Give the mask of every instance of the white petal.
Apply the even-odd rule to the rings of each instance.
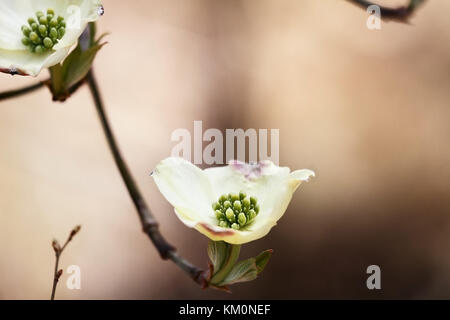
[[[0,49],[0,71],[10,73],[14,71],[24,75],[36,76],[40,73],[42,69],[55,65],[64,59],[68,54],[70,50],[70,46],[50,53],[40,55],[32,54],[27,50],[18,50],[16,51]]]
[[[34,14],[38,11],[41,11],[45,13],[47,9],[53,9],[57,15],[61,15],[61,13],[65,11],[71,1],[67,0],[37,0],[39,1],[31,0],[27,0],[30,4],[32,11],[32,15],[34,18]],[[21,0],[24,1],[25,3],[25,0]]]
[[[309,181],[310,176],[311,177],[315,177],[315,173],[313,171],[306,169],[302,169],[304,170],[297,170],[291,173],[290,176],[293,179],[301,181]]]
[[[99,13],[99,9],[102,5],[100,0],[70,0],[68,5],[66,8],[66,12],[61,14],[66,20],[66,32],[64,36],[54,47],[55,50],[64,47],[73,45],[77,43],[78,39],[86,27],[88,23],[98,20],[100,16]],[[73,8],[80,8],[79,16]],[[53,0],[58,1],[60,0]]]
[[[273,222],[264,224],[253,230],[248,230],[242,231],[229,228],[222,228],[213,223],[199,223],[195,224],[195,229],[209,238],[214,241],[224,241],[231,244],[241,244],[250,242],[258,239],[263,237],[268,234],[271,229],[276,223]]]
[[[0,48],[12,50],[21,50],[25,48],[21,42],[23,35],[21,29],[21,25],[28,25],[27,20],[29,17],[34,15],[31,5],[31,1],[19,0],[0,0]]]
[[[219,167],[214,167],[203,170],[210,180],[213,191],[215,198],[215,202],[222,194],[237,193],[242,190],[252,190],[256,185],[253,181],[246,179],[243,175],[238,172],[234,170],[229,166],[223,166]]]
[[[154,180],[160,191],[167,200],[175,207],[177,215],[183,217],[182,222],[191,221],[199,223],[211,223],[214,217],[214,213],[211,206],[215,200],[212,191],[210,183],[207,177],[202,170],[195,166],[191,163],[181,158],[170,157],[160,162],[152,174]]]

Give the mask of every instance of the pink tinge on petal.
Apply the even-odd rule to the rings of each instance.
[[[236,160],[230,160],[229,165],[233,170],[237,171],[243,175],[243,176],[249,180],[253,180],[258,178],[264,175],[264,170],[269,167],[270,167],[271,162],[267,160],[263,161],[256,162],[246,163]]]
[[[221,236],[225,237],[228,236],[232,236],[236,233],[231,229],[217,230],[209,225],[205,223],[200,223],[201,226],[206,230],[215,236]]]
[[[27,76],[29,75],[25,72],[21,70],[14,67],[9,67],[11,68],[0,68],[0,72],[5,73],[12,75],[16,75]]]

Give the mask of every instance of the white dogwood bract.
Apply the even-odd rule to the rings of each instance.
[[[277,166],[270,161],[263,161],[252,164],[248,164],[236,161],[232,161],[226,166],[210,168],[203,170],[181,158],[170,157],[160,162],[152,174],[155,182],[163,196],[173,205],[176,215],[186,226],[194,228],[214,241],[224,241],[231,244],[243,244],[264,237],[284,214],[292,198],[293,194],[300,184],[315,175],[313,171],[305,169],[291,172],[289,168]],[[259,212],[250,224],[241,230],[219,226],[219,221],[212,206],[216,205],[221,196],[232,193],[239,195],[240,192],[258,200]]]
[[[89,22],[96,21],[103,13],[102,5],[100,0],[0,0],[0,71],[13,74],[36,76],[44,69],[60,63],[68,55],[70,50],[76,43]],[[34,32],[41,38],[39,30],[31,29],[30,17],[35,19],[39,27],[41,25],[35,15],[43,12],[46,18],[48,9],[57,17],[64,19],[64,34],[53,38],[53,43],[48,45],[48,50],[40,50],[45,47],[42,40],[46,37],[50,44],[50,21],[45,21],[44,25],[48,26],[46,31],[42,31],[43,39],[36,39],[39,50],[30,51],[29,46],[25,45],[23,27],[29,28],[29,32]]]

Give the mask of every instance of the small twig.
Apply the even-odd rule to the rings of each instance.
[[[400,22],[407,22],[411,16],[419,6],[425,2],[425,0],[410,0],[409,5],[402,6],[395,8],[391,8],[383,6],[378,5],[372,1],[362,0],[346,0],[356,5],[365,9],[372,5],[376,5],[380,8],[381,12],[381,18],[387,20],[394,20]]]
[[[51,296],[51,300],[54,300],[56,291],[56,288],[59,280],[63,272],[63,270],[59,268],[59,260],[61,255],[68,244],[68,243],[72,241],[73,237],[80,231],[81,227],[82,226],[76,226],[70,233],[68,238],[62,247],[61,247],[59,243],[56,239],[52,241],[52,246],[55,252],[56,261],[55,262],[54,274],[52,290]]]
[[[50,81],[48,80],[45,81],[37,83],[26,87],[14,90],[4,92],[0,93],[0,101],[20,96],[34,91],[43,87],[44,87],[46,81]]]
[[[142,227],[144,233],[146,233],[158,251],[162,259],[166,260],[170,259],[179,267],[184,271],[196,282],[202,286],[205,286],[204,271],[195,266],[177,254],[176,249],[165,240],[159,230],[158,224],[141,194],[130,172],[121,154],[112,130],[109,124],[104,108],[104,105],[92,69],[87,76],[87,80],[106,138],[116,164],[139,216]]]

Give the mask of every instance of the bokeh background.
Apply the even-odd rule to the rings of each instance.
[[[62,276],[57,299],[123,299],[384,298],[450,298],[450,21],[448,17],[450,2],[444,0],[430,1],[417,12],[410,25],[384,22],[379,32],[366,29],[367,13],[343,0],[151,0],[116,1],[104,0],[106,12],[99,24],[100,31],[110,31],[109,44],[99,53],[95,66],[113,127],[130,166],[166,237],[190,260],[205,267],[207,238],[182,226],[148,174],[160,160],[171,154],[171,132],[179,127],[193,130],[193,120],[202,120],[204,128],[280,128],[280,165],[316,170],[317,178],[299,188],[285,216],[267,237],[244,246],[243,258],[272,247],[276,253],[259,280],[235,286],[232,294],[200,289],[171,262],[162,261],[140,228],[137,216],[108,150],[87,88],[83,88],[64,104],[52,103],[47,89],[0,104],[0,299],[49,299],[55,258],[50,243],[54,237],[63,242],[71,228],[80,223],[84,228],[63,254],[60,266],[80,265],[82,273],[81,291],[66,289],[67,273]],[[368,291],[366,268],[375,263],[382,269],[382,291]],[[33,83],[36,79],[0,75],[1,91]],[[405,1],[382,1],[395,6]]]

